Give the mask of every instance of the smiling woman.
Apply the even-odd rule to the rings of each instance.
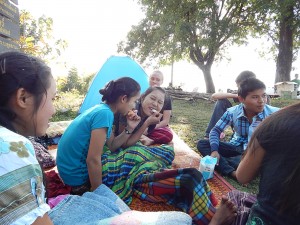
[[[49,120],[55,111],[53,106],[53,102],[56,92],[55,83],[49,67],[39,59],[20,52],[7,52],[0,55],[0,173],[1,186],[0,193],[0,224],[6,225],[11,224],[32,224],[36,225],[61,224],[83,224],[87,221],[91,224],[111,224],[116,221],[127,219],[125,224],[139,223],[156,224],[191,224],[191,219],[187,214],[179,212],[167,212],[147,213],[132,211],[119,197],[103,184],[96,185],[93,179],[91,183],[94,191],[86,193],[82,196],[72,195],[65,196],[63,200],[51,210],[47,203],[43,181],[43,174],[34,152],[34,148],[27,136],[43,135],[46,131]],[[140,86],[132,78],[124,78],[123,80],[110,83],[102,93],[108,105],[103,106],[104,119],[112,121],[113,117],[112,109],[117,109],[124,114],[134,106],[134,102],[139,95]],[[105,141],[108,128],[104,127],[95,131],[97,139],[99,133],[104,135],[101,140]],[[123,138],[128,138],[128,134],[123,133]],[[123,82],[129,84],[125,90]],[[97,174],[92,173],[93,177],[99,174],[100,168]],[[116,101],[121,104],[109,104]],[[95,147],[94,142],[90,146]],[[95,122],[94,126],[100,125]],[[124,96],[122,90],[126,92]],[[96,145],[96,150],[100,149]],[[97,155],[91,150],[93,155]],[[95,156],[95,161],[99,161]]]

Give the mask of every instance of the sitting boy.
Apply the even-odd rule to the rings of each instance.
[[[263,120],[272,113],[276,112],[279,108],[270,106],[266,104],[267,100],[267,95],[265,91],[266,88],[264,83],[259,80],[254,78],[250,78],[241,83],[238,89],[238,97],[240,104],[232,107],[227,110],[213,128],[209,135],[209,140],[199,140],[197,147],[202,156],[210,155],[218,158],[216,169],[224,175],[232,177],[236,179],[236,170],[239,164],[242,154],[246,148],[252,134],[254,130],[259,124]],[[228,126],[232,126],[234,130],[232,138],[228,143],[220,141],[220,135]]]
[[[207,128],[205,132],[205,136],[204,137],[208,139],[209,138],[209,134],[211,130],[216,124],[221,117],[226,111],[228,108],[232,107],[232,104],[229,99],[232,98],[235,103],[239,102],[237,93],[226,93],[218,92],[220,93],[215,93],[211,95],[212,100],[217,100],[217,101],[214,107],[212,115]],[[245,70],[247,71],[243,71],[236,77],[235,82],[237,86],[238,87],[245,80],[252,78],[256,78],[256,75],[251,71],[249,71]]]

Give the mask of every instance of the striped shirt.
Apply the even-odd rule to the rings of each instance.
[[[219,147],[220,135],[228,126],[233,126],[234,132],[233,136],[229,142],[230,143],[235,146],[243,145],[243,147],[245,150],[252,134],[255,129],[266,117],[279,110],[279,108],[270,106],[266,104],[264,107],[264,110],[252,118],[252,123],[249,122],[248,119],[244,113],[244,108],[242,103],[232,107],[227,110],[220,119],[210,133],[209,138],[211,149],[213,151],[217,151]]]

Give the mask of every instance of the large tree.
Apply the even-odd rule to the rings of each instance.
[[[256,23],[255,18],[256,15],[248,0],[204,0],[200,1],[194,0],[139,0],[138,2],[141,4],[146,16],[137,26],[133,26],[131,31],[127,34],[127,40],[119,43],[119,51],[130,55],[136,59],[142,64],[149,60],[157,59],[160,64],[171,64],[173,60],[188,59],[193,61],[203,72],[207,92],[211,93],[215,92],[215,88],[211,74],[211,68],[214,61],[221,59],[224,55],[224,50],[230,45],[234,43],[241,44],[245,41],[248,33],[248,27]]]
[[[56,39],[53,34],[53,19],[44,15],[36,19],[27,11],[23,10],[20,13],[20,40],[19,42],[20,50],[24,52],[38,57],[48,62],[53,61],[59,62],[57,60],[58,56],[60,56],[67,46],[67,42],[62,39]]]
[[[290,73],[292,69],[292,62],[296,59],[300,45],[300,0],[277,0],[273,1],[257,0],[253,0],[253,5],[256,10],[257,17],[261,18],[262,23],[258,23],[253,26],[256,38],[265,35],[267,39],[272,41],[272,44],[268,52],[272,55],[276,63],[276,67],[275,82],[286,81],[290,81]]]

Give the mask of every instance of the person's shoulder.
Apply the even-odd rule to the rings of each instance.
[[[233,106],[227,109],[227,111],[222,115],[224,116],[227,112],[227,119],[232,120],[233,124],[235,122],[237,118],[242,117],[240,116],[244,115],[243,105],[241,102],[240,104]]]
[[[5,127],[0,126],[0,132],[1,136],[0,136],[2,139],[13,140],[15,143],[18,140],[23,141],[21,142],[31,143],[29,139],[17,133],[10,130]]]
[[[98,112],[113,114],[113,113],[108,105],[104,103],[101,103],[91,108],[90,113],[100,113]]]
[[[77,127],[81,125],[79,124],[86,123],[92,123],[95,121],[105,120],[105,119],[109,118],[109,120],[114,120],[114,114],[110,108],[107,104],[103,104],[101,103],[90,108],[85,111],[77,117],[74,119],[72,128],[73,127]]]
[[[264,110],[265,112],[270,114],[275,112],[279,110],[280,110],[280,108],[273,106],[269,106],[271,105],[266,104],[264,108]]]
[[[231,113],[238,112],[243,112],[243,105],[241,102],[240,104],[233,106],[227,109],[227,111]]]
[[[0,127],[0,137],[1,141],[0,150],[0,157],[9,155],[16,158],[20,158],[31,161],[34,161],[35,157],[35,154],[33,145],[29,139],[8,129],[4,127]]]

